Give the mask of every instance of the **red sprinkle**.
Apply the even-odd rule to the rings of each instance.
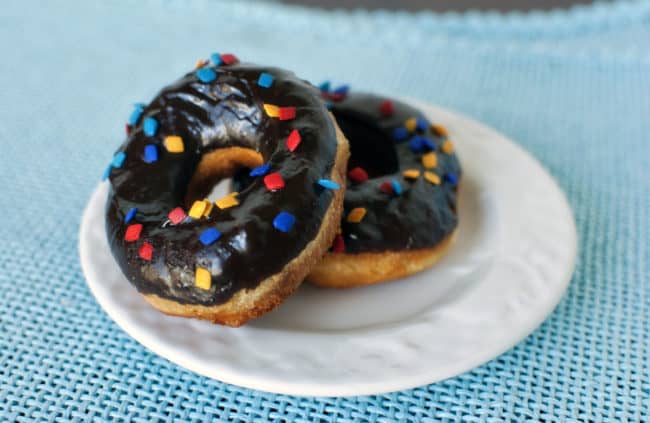
[[[295,107],[280,107],[279,110],[279,120],[287,120],[294,119],[296,115],[296,111]]]
[[[264,182],[268,190],[275,190],[282,189],[285,185],[284,181],[280,173],[275,172],[269,174],[264,177]]]
[[[234,54],[226,53],[228,54],[223,54],[220,56],[222,61],[227,65],[228,65],[239,62],[239,60]]]
[[[168,217],[170,221],[174,224],[177,224],[181,222],[186,218],[186,214],[182,208],[178,207],[169,212]]]
[[[125,129],[126,135],[129,135],[131,130],[131,126],[127,123],[126,125],[125,123]]]
[[[332,252],[337,253],[341,253],[345,252],[345,245],[343,237],[340,234],[335,237],[332,247]]]
[[[362,183],[368,180],[368,175],[366,171],[362,168],[360,167],[355,167],[348,172],[348,177],[354,182],[358,183]]]
[[[393,187],[390,181],[385,181],[381,183],[380,187],[380,191],[387,194],[391,195],[394,192]]]
[[[389,117],[393,115],[394,111],[394,107],[392,101],[388,100],[384,100],[381,104],[380,107],[380,111],[383,117]]]
[[[139,251],[139,256],[143,259],[149,262],[152,258],[153,252],[153,247],[150,243],[146,242],[144,242],[140,248]]]
[[[296,150],[301,141],[301,136],[297,129],[294,129],[289,135],[286,142],[287,148],[292,152]]]
[[[124,240],[128,242],[132,242],[137,241],[140,237],[142,231],[143,225],[138,223],[139,224],[133,224],[128,226],[125,233],[124,238]]]

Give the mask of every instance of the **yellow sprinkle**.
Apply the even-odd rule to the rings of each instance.
[[[208,270],[204,268],[197,267],[195,275],[195,284],[198,288],[206,290],[210,289],[211,285],[211,276]]]
[[[207,65],[209,61],[206,59],[200,59],[202,58],[198,59],[195,65],[195,69],[198,69],[203,67]]]
[[[420,175],[420,171],[416,169],[408,169],[403,172],[403,176],[408,179],[417,179]]]
[[[454,150],[454,146],[451,140],[447,140],[445,141],[444,141],[441,148],[444,153],[447,154],[451,154]]]
[[[434,173],[429,171],[425,171],[424,174],[424,178],[429,182],[434,185],[439,185],[441,181],[439,176]]]
[[[422,156],[422,165],[426,168],[435,168],[437,165],[438,159],[437,161],[437,156],[434,152],[430,152]]]
[[[200,219],[204,214],[204,213],[206,206],[205,202],[201,200],[198,200],[193,203],[188,213],[189,216],[195,219]]]
[[[351,223],[358,223],[362,221],[366,213],[366,209],[362,207],[352,209],[347,216],[347,221]]]
[[[446,128],[444,126],[435,124],[431,124],[431,129],[439,135],[443,137],[444,137],[448,136],[448,132]]]
[[[164,145],[168,152],[173,153],[180,153],[184,152],[184,146],[182,138],[179,136],[172,135],[174,136],[166,136],[164,140]]]
[[[269,117],[271,117],[275,118],[279,117],[279,107],[275,105],[268,104],[264,104],[263,106],[266,113]]]
[[[205,203],[205,209],[203,213],[203,217],[208,217],[210,214],[213,208],[213,203],[210,201],[206,199],[202,201]]]
[[[215,201],[215,203],[220,209],[224,209],[239,205],[239,202],[236,197],[237,193],[235,192],[236,193],[231,193]]]
[[[408,132],[414,132],[416,128],[417,123],[416,118],[410,118],[405,121],[404,125]]]

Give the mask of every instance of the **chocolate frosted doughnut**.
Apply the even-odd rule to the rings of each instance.
[[[307,279],[318,285],[329,287],[348,287],[373,283],[401,277],[417,272],[434,263],[450,244],[458,222],[456,207],[457,189],[461,173],[459,162],[453,151],[453,145],[444,127],[431,124],[417,109],[400,102],[369,94],[355,93],[347,94],[346,88],[331,92],[325,87],[322,94],[330,101],[330,108],[350,144],[351,156],[348,166],[347,190],[344,201],[344,216],[341,223],[341,233],[336,237],[331,250],[309,275]]]
[[[138,103],[127,127],[128,137],[116,154],[107,173],[111,184],[106,213],[106,231],[113,255],[127,278],[152,305],[165,313],[198,318],[236,326],[275,307],[298,286],[313,265],[326,251],[335,235],[341,215],[345,166],[349,153],[347,143],[313,87],[285,70],[239,63],[233,55],[213,55],[212,64],[198,63],[198,69],[165,88],[147,106]],[[213,202],[205,199],[217,181],[244,169],[253,181],[244,189]]]

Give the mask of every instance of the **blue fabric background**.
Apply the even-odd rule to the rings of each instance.
[[[649,421],[650,415],[650,2],[640,1],[600,4],[562,12],[508,15],[480,14],[449,15],[313,11],[264,3],[163,0],[106,2],[11,0],[0,6],[0,421],[154,420],[359,421]],[[566,297],[546,322],[516,347],[491,362],[445,382],[393,394],[344,399],[302,398],[257,392],[196,376],[154,355],[123,333],[102,311],[88,291],[78,262],[77,237],[81,211],[123,136],[123,125],[134,101],[149,100],[161,86],[191,69],[197,58],[215,51],[232,51],[245,60],[287,67],[316,82],[327,78],[363,89],[417,97],[457,110],[485,122],[521,143],[544,163],[566,192],[576,216],[581,246],[577,268]]]

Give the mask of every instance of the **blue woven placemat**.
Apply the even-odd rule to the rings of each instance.
[[[492,14],[447,15],[314,11],[265,3],[167,0],[96,2],[90,1],[4,1],[0,7],[0,184],[0,421],[5,421],[154,420],[343,421],[649,421],[650,414],[650,3],[638,1],[600,4],[561,12],[503,16]],[[348,82],[355,88],[417,97],[461,111],[491,125],[521,143],[545,164],[566,192],[576,215],[581,246],[577,269],[567,295],[545,323],[515,348],[481,367],[444,382],[392,394],[353,398],[303,398],[253,391],[197,376],[148,352],[119,329],[100,309],[86,286],[78,261],[77,234],[81,211],[123,135],[123,124],[134,101],[148,100],[158,89],[192,67],[198,57],[228,49],[246,60],[288,67],[312,81]]]

